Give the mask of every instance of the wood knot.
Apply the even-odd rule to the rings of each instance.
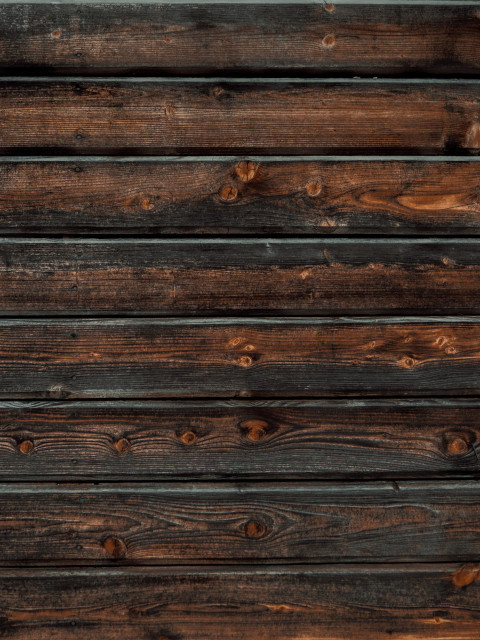
[[[413,368],[417,365],[417,361],[413,358],[406,356],[400,360],[399,359],[398,364],[404,368],[408,369],[412,369]]]
[[[333,4],[329,3],[330,4],[326,4],[325,7],[324,7],[327,12],[332,13],[335,11],[335,6]]]
[[[127,453],[130,448],[130,443],[127,438],[122,438],[120,439],[114,443],[115,448],[119,453],[123,454]]]
[[[240,367],[247,368],[253,365],[253,361],[252,357],[245,355],[243,355],[238,358],[237,363]]]
[[[180,436],[180,438],[184,444],[189,445],[193,444],[197,439],[197,435],[193,432],[191,431],[187,431]]]
[[[249,182],[254,179],[258,169],[257,163],[250,161],[241,161],[235,168],[235,172],[239,179],[245,183]]]
[[[471,584],[475,581],[480,580],[480,565],[467,564],[461,567],[456,571],[452,574],[451,578],[452,582],[455,586],[460,588],[465,587]]]
[[[460,433],[448,432],[443,435],[443,442],[445,450],[452,456],[458,456],[466,454],[474,444],[476,437],[473,432]]]
[[[464,454],[468,451],[469,447],[467,442],[463,439],[459,437],[454,437],[449,439],[446,446],[448,453],[455,456]]]
[[[261,440],[266,437],[268,429],[268,423],[262,420],[253,419],[242,423],[242,427],[246,432],[246,437],[250,440],[254,442]]]
[[[34,448],[34,443],[30,440],[26,439],[28,440],[23,440],[18,446],[19,449],[22,454],[28,454],[32,452]]]
[[[326,48],[332,48],[335,44],[335,37],[333,33],[328,33],[322,40],[322,45]]]
[[[147,198],[143,198],[141,201],[141,208],[144,210],[152,210],[154,207],[153,203]]]
[[[126,545],[120,538],[113,536],[106,538],[103,542],[103,546],[109,555],[114,559],[121,559],[125,558],[127,551]]]
[[[307,184],[306,187],[306,192],[309,197],[316,197],[320,194],[322,190],[322,186],[321,182],[317,180]]]
[[[262,537],[266,532],[266,527],[259,522],[254,520],[251,520],[246,523],[245,528],[245,534],[247,538],[253,539],[257,539]]]
[[[236,199],[238,195],[238,189],[232,185],[226,185],[221,188],[219,195],[220,199],[225,202],[230,202]]]
[[[53,38],[59,38],[61,35],[61,31],[60,29],[56,29],[56,30],[51,33],[53,34],[51,34]]]

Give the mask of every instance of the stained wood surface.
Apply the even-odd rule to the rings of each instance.
[[[228,158],[220,160],[164,161],[159,159],[138,161],[89,160],[80,156],[75,159],[53,160],[0,160],[0,233],[41,233],[50,235],[63,233],[168,234],[353,234],[389,234],[480,235],[480,164],[476,161],[368,161],[282,160]]]
[[[391,240],[289,239],[249,240],[242,239],[166,240],[83,240],[21,239],[0,240],[0,314],[71,314],[94,315],[101,313],[120,315],[127,313],[138,315],[229,314],[240,312],[281,315],[289,314],[326,315],[333,313],[386,314],[398,312],[409,313],[480,313],[480,240]]]
[[[426,153],[434,155],[451,154],[466,155],[480,151],[480,91],[478,83],[429,81],[423,84],[407,82],[355,81],[346,82],[251,80],[210,81],[184,80],[126,80],[38,79],[0,80],[0,117],[2,122],[0,153],[154,154],[211,153],[324,154]]]
[[[0,321],[0,397],[13,399],[86,397],[117,398],[240,396],[249,397],[364,395],[475,395],[480,387],[480,322],[474,318],[443,320],[427,319],[276,319],[251,319],[211,320],[6,320]]]
[[[115,4],[86,6],[81,4],[20,4],[2,5],[0,13],[0,72],[5,73],[65,73],[126,75],[131,74],[220,74],[367,75],[475,75],[479,73],[478,50],[480,46],[478,7],[461,5],[455,6],[353,6],[338,4],[228,4],[206,5],[201,3],[184,5]]]
[[[0,485],[0,511],[7,526],[0,529],[0,564],[76,563],[101,564],[112,562],[155,564],[189,564],[225,562],[267,562],[436,561],[477,561],[480,550],[480,505],[478,501],[478,481],[437,482],[311,484],[193,484],[51,485],[46,484]]]
[[[31,640],[33,632],[37,640],[84,640],[86,634],[106,640],[147,640],[158,639],[208,640],[218,637],[234,640],[253,640],[273,634],[280,640],[298,637],[332,640],[354,637],[363,640],[411,639],[425,640],[426,635],[434,640],[471,640],[476,637],[480,612],[479,564],[455,564],[355,565],[327,565],[319,567],[194,568],[42,569],[2,569],[0,574],[1,628],[5,636],[14,640]]]
[[[88,478],[105,480],[146,479],[151,480],[204,478],[277,479],[442,477],[480,473],[479,449],[480,433],[478,422],[480,403],[476,400],[442,400],[301,401],[271,400],[246,401],[78,402],[13,402],[0,404],[0,477],[4,482],[19,479],[51,479]]]

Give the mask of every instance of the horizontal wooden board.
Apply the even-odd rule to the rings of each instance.
[[[135,5],[31,4],[2,5],[0,12],[0,73],[27,72],[98,74],[254,74],[370,75],[375,74],[406,75],[477,75],[480,70],[478,51],[480,46],[478,6],[392,6],[387,2],[378,6],[357,6],[322,3],[292,4],[195,4]]]
[[[471,240],[287,239],[249,240],[243,239],[163,240],[83,240],[21,239],[0,239],[0,314],[121,315],[127,313],[137,315],[234,314],[247,312],[270,315],[328,315],[333,313],[374,314],[405,313],[471,314],[480,312],[480,240]]]
[[[132,564],[172,564],[273,562],[430,561],[476,561],[480,553],[480,483],[476,481],[371,483],[249,484],[112,484],[90,485],[0,484],[0,564],[107,564],[113,562]]]
[[[80,156],[75,159],[53,160],[0,160],[0,233],[38,233],[49,234],[85,232],[125,234],[142,233],[189,234],[389,234],[480,235],[480,164],[476,161],[363,161],[281,160],[229,158],[217,160],[200,159],[184,161],[143,160],[139,161],[89,160]]]
[[[3,79],[0,83],[0,116],[2,124],[0,153],[60,153],[161,154],[200,153],[350,154],[401,153],[410,154],[477,154],[480,150],[480,88],[477,82],[390,82],[353,80],[349,82],[325,81],[232,80],[226,81],[176,80],[100,80],[36,78],[32,79]]]
[[[308,319],[142,320],[0,320],[0,397],[5,398],[66,398],[70,397],[127,398],[205,396],[241,397],[367,395],[476,395],[480,388],[480,320],[473,317],[459,320],[411,319]]]
[[[271,478],[331,478],[442,477],[480,473],[480,403],[475,400],[453,400],[332,401],[264,401],[63,402],[57,401],[0,403],[0,478],[5,481],[48,478],[62,480],[70,478],[112,479]]]
[[[216,637],[231,640],[256,640],[260,638],[334,640],[353,638],[360,640],[426,640],[473,640],[477,636],[480,613],[480,566],[456,564],[356,565],[328,565],[320,567],[212,568],[24,569],[1,569],[0,574],[1,617],[0,629],[9,640],[83,640],[88,636],[112,640],[211,640]]]

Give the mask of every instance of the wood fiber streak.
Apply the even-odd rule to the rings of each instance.
[[[327,315],[333,313],[385,314],[397,312],[412,313],[480,313],[480,240],[437,241],[409,240],[223,240],[184,241],[106,240],[13,240],[0,240],[0,314],[121,314],[128,313],[154,315],[259,313],[280,315],[293,314]]]
[[[132,564],[193,564],[215,562],[265,562],[438,561],[475,562],[480,554],[480,505],[478,499],[478,481],[414,483],[416,482],[352,484],[253,484],[141,485],[135,484],[59,487],[55,485],[0,485],[0,508],[3,526],[0,530],[0,561],[3,565],[61,563],[102,564],[116,562]]]
[[[478,55],[480,40],[478,24],[479,16],[475,7],[395,6],[359,6],[314,4],[268,5],[173,5],[99,5],[63,4],[59,6],[44,4],[3,5],[0,11],[0,69],[2,73],[63,73],[128,75],[133,74],[225,74],[362,75],[477,75],[480,70]]]
[[[421,85],[413,83],[331,82],[172,81],[50,80],[4,80],[0,81],[0,153],[76,153],[145,154],[215,153],[320,154],[373,154],[377,153],[434,154],[477,154],[480,149],[480,91],[477,84],[432,82]]]
[[[453,320],[283,320],[240,319],[212,321],[206,320],[79,320],[0,320],[0,395],[4,398],[73,398],[78,397],[117,398],[238,396],[253,397],[364,395],[475,395],[480,389],[480,323],[477,319]]]
[[[0,161],[0,233],[76,233],[87,232],[125,234],[141,233],[254,234],[391,234],[480,235],[480,165],[476,162],[374,161],[336,162],[314,161],[255,161],[248,158],[228,161],[130,161],[126,162],[77,160],[53,161]]]
[[[426,640],[471,640],[476,637],[480,616],[480,586],[478,566],[457,564],[427,565],[327,565],[322,567],[226,568],[164,569],[158,568],[126,569],[3,569],[0,574],[0,625],[5,637],[16,640],[84,640],[86,636],[101,637],[105,640],[210,640],[215,637],[233,640],[256,640],[273,636],[278,640],[306,639],[341,640],[354,637],[359,640]]]
[[[4,480],[49,478],[63,480],[70,478],[115,479],[266,478],[335,478],[440,477],[480,473],[480,428],[478,422],[480,402],[459,400],[445,401],[260,401],[115,402],[91,403],[84,402],[4,403],[0,405],[0,478]]]

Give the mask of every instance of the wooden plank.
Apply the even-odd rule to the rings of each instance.
[[[113,562],[132,564],[171,564],[275,562],[436,561],[474,562],[480,554],[480,486],[475,481],[343,483],[275,484],[143,484],[59,485],[44,484],[0,485],[0,561],[1,565],[34,564],[107,564]]]
[[[102,480],[219,478],[266,479],[445,477],[480,473],[479,448],[480,438],[479,401],[447,400],[337,401],[189,401],[137,402],[127,401],[105,402],[20,402],[0,403],[0,479],[7,481],[22,479],[98,479]]]
[[[2,123],[0,153],[63,153],[157,154],[202,153],[349,154],[402,153],[410,155],[477,154],[480,149],[480,90],[477,82],[431,81],[425,83],[352,80],[348,82],[327,81],[231,80],[227,81],[167,80],[100,80],[36,78],[32,79],[3,79],[0,83],[0,115]]]
[[[292,3],[272,5],[260,4],[166,4],[86,5],[78,3],[55,5],[51,3],[2,5],[0,12],[0,73],[30,72],[128,75],[132,74],[250,74],[375,75],[477,75],[480,70],[478,55],[480,44],[477,6],[393,6],[386,2],[378,6],[361,6],[334,4]]]
[[[480,164],[475,161],[363,161],[281,160],[228,158],[219,160],[166,161],[152,160],[134,161],[90,160],[79,157],[71,160],[0,160],[0,233],[36,233],[51,234],[87,232],[125,234],[139,233],[222,234],[389,234],[480,235]]]
[[[480,312],[480,240],[455,240],[289,239],[247,240],[243,239],[165,240],[87,240],[19,239],[0,240],[0,314],[42,314],[122,315],[126,313],[138,315],[231,314],[249,312],[270,315],[328,315],[334,313],[385,314],[398,312],[411,313],[471,314]]]
[[[110,640],[153,640],[209,640],[216,638],[239,640],[310,638],[317,640],[341,640],[354,637],[359,640],[409,639],[414,640],[471,640],[477,636],[480,613],[479,565],[441,564],[429,565],[405,564],[401,565],[329,565],[318,567],[225,568],[59,569],[2,569],[0,573],[0,591],[2,603],[1,630],[10,640],[82,640],[88,635]]]
[[[247,319],[57,320],[0,320],[0,397],[16,399],[41,398],[155,398],[177,396],[258,397],[359,395],[476,395],[480,387],[480,322],[476,317],[460,319],[314,319]]]

